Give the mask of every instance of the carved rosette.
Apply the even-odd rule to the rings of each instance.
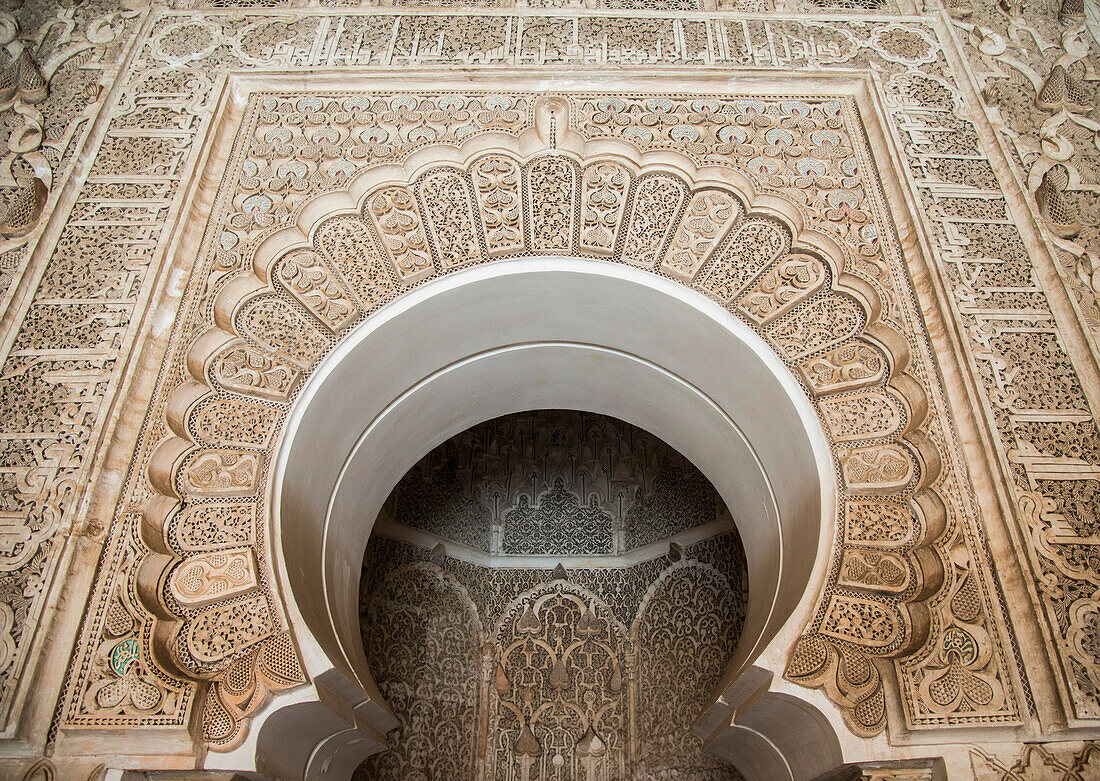
[[[876,660],[893,660],[925,644],[929,623],[925,601],[938,590],[943,573],[925,549],[945,528],[944,502],[934,490],[942,455],[923,430],[928,404],[920,381],[906,370],[914,360],[898,327],[882,318],[884,288],[870,284],[853,270],[852,249],[812,224],[807,210],[777,196],[758,197],[752,180],[729,165],[703,167],[667,151],[652,159],[626,143],[601,142],[599,155],[546,149],[531,155],[531,138],[490,148],[438,147],[439,161],[398,182],[394,167],[367,170],[354,182],[360,205],[349,214],[346,193],[332,201],[344,204],[308,226],[309,244],[295,228],[284,250],[256,256],[253,268],[221,288],[205,333],[193,343],[186,362],[191,379],[173,393],[168,404],[171,435],[156,449],[150,467],[150,480],[160,495],[146,508],[146,526],[158,549],[143,562],[143,582],[171,584],[144,595],[157,619],[159,661],[186,676],[212,681],[203,736],[215,748],[234,744],[256,699],[228,680],[264,680],[261,690],[301,678],[298,671],[269,675],[272,644],[286,643],[270,589],[257,585],[249,559],[236,540],[182,545],[201,536],[192,526],[213,512],[262,518],[263,484],[279,429],[296,388],[349,329],[403,291],[455,268],[498,258],[554,254],[582,255],[647,268],[710,296],[757,330],[803,383],[833,444],[840,484],[838,563],[807,633],[793,651],[786,675],[804,684],[825,687],[859,735],[874,735],[885,725],[885,699]],[[324,195],[311,204],[310,213],[325,215]]]

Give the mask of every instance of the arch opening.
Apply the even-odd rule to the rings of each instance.
[[[372,675],[400,725],[388,735],[390,750],[367,759],[356,778],[401,779],[424,774],[453,778],[522,777],[525,762],[532,777],[642,778],[702,774],[717,780],[741,778],[731,764],[707,752],[692,728],[721,677],[739,639],[748,595],[745,557],[735,523],[712,485],[686,458],[653,435],[620,420],[578,411],[536,410],[480,423],[434,448],[401,479],[376,519],[364,562],[360,603],[363,638]]]
[[[316,676],[334,667],[379,701],[360,636],[359,603],[361,568],[372,523],[399,479],[436,444],[482,421],[531,409],[580,410],[610,416],[647,430],[689,459],[712,483],[737,523],[745,549],[750,598],[740,638],[720,688],[729,685],[788,626],[780,641],[791,642],[812,608],[830,551],[836,495],[833,461],[815,414],[797,382],[752,329],[703,296],[649,272],[600,261],[545,257],[503,261],[459,271],[425,284],[382,309],[347,336],[313,374],[290,415],[273,476],[272,557],[308,673]]]

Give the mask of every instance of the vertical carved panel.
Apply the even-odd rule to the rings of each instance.
[[[699,286],[720,300],[727,302],[738,296],[744,287],[763,269],[780,257],[790,247],[790,231],[775,220],[754,217],[741,220],[731,228],[728,240],[700,276]]]
[[[495,256],[522,251],[524,247],[524,235],[523,205],[521,195],[521,172],[518,164],[510,158],[502,155],[491,155],[477,160],[471,168],[480,219],[488,245],[489,256]]]
[[[717,569],[698,563],[685,563],[685,567],[671,568],[654,585],[633,629],[638,655],[637,765],[651,778],[675,777],[672,773],[693,778],[718,779],[734,777],[726,763],[702,750],[702,741],[690,731],[729,662],[729,649],[737,643],[744,609],[740,594]]]
[[[622,165],[611,162],[601,162],[589,166],[584,170],[582,178],[582,209],[580,242],[581,250],[601,255],[609,255],[613,252],[626,200],[626,195],[631,179],[629,172]]]
[[[560,155],[552,154],[537,158],[528,165],[526,178],[527,184],[526,202],[528,213],[529,249],[534,252],[572,252],[577,228],[578,171],[574,162]]]
[[[824,286],[827,276],[821,260],[805,254],[793,254],[786,257],[766,272],[745,294],[740,301],[738,309],[757,323],[763,326],[789,311]]]
[[[717,190],[703,190],[693,194],[673,235],[672,243],[661,265],[662,270],[682,279],[690,280],[706,262],[728,228],[740,213],[740,204],[728,193]]]
[[[338,334],[357,314],[356,308],[343,288],[316,252],[312,250],[300,250],[289,254],[278,263],[276,275],[289,293],[331,331]]]
[[[648,175],[639,180],[634,190],[626,236],[621,254],[625,262],[649,268],[655,267],[662,254],[669,236],[675,225],[677,216],[687,196],[687,186],[680,180],[670,176]]]
[[[314,243],[318,251],[324,255],[345,281],[353,296],[360,300],[363,311],[369,311],[384,302],[394,294],[394,283],[379,250],[374,236],[364,221],[353,217],[337,217],[324,222],[315,230]]]
[[[287,302],[273,296],[260,296],[246,303],[237,315],[237,329],[242,336],[265,348],[279,358],[300,368],[308,368],[317,361],[330,344],[329,340],[302,314]]]
[[[441,168],[426,174],[417,182],[417,190],[426,216],[437,265],[443,270],[470,263],[482,260],[481,244],[475,228],[472,199],[469,186],[463,174],[453,169]]]
[[[551,779],[556,775],[595,781],[611,781],[625,776],[628,765],[626,672],[626,636],[604,604],[557,581],[523,598],[504,618],[495,644],[500,652],[493,680],[488,764],[497,779]]]
[[[430,275],[434,269],[421,216],[413,193],[409,188],[401,186],[384,187],[367,200],[367,210],[379,234],[388,257],[401,282],[411,283]]]

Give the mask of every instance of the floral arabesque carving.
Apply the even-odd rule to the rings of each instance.
[[[150,466],[153,484],[172,499],[147,510],[151,529],[168,529],[160,514],[186,512],[196,503],[259,495],[258,475],[280,415],[257,418],[252,409],[285,409],[264,382],[252,394],[237,372],[224,383],[218,369],[227,354],[252,356],[251,364],[274,367],[281,377],[303,377],[353,323],[367,316],[378,304],[426,278],[487,258],[551,253],[583,255],[648,267],[712,296],[757,328],[801,379],[828,423],[842,480],[843,518],[857,505],[865,513],[896,516],[904,531],[898,541],[878,539],[870,550],[850,552],[843,594],[828,590],[804,641],[797,647],[787,674],[804,683],[826,686],[859,734],[873,734],[884,727],[884,694],[876,664],[905,654],[925,643],[929,622],[923,601],[938,589],[941,571],[922,550],[944,527],[943,501],[933,489],[943,456],[921,430],[927,404],[919,382],[903,369],[912,362],[903,336],[878,314],[885,308],[876,289],[852,272],[848,254],[832,236],[808,226],[805,213],[784,198],[758,194],[752,180],[728,166],[699,167],[684,157],[673,166],[667,153],[657,162],[620,143],[614,156],[585,154],[583,139],[563,133],[561,146],[525,155],[506,144],[431,149],[433,163],[407,162],[403,179],[391,168],[365,171],[356,181],[357,203],[344,194],[323,196],[310,207],[313,223],[276,233],[255,256],[254,269],[225,285],[214,306],[216,321],[196,340],[187,361],[192,378],[173,393],[167,405],[172,436],[157,447]],[[215,637],[211,628],[226,605],[216,602],[190,611],[175,603],[157,625],[172,668],[213,679],[243,651],[277,631],[275,619],[249,611],[245,630]],[[193,411],[217,398],[221,424],[264,431],[236,451],[205,446]],[[855,430],[839,411],[844,403],[892,410],[893,421],[880,429]],[[640,198],[673,203],[672,229],[647,236],[652,227],[635,201]],[[143,568],[150,583],[190,564],[194,554],[147,557]],[[310,270],[309,290],[327,290],[341,302],[336,320],[318,296],[307,297],[298,281],[304,261]],[[603,220],[605,234],[583,233],[584,214],[621,215],[628,223]],[[341,252],[335,238],[353,229],[361,239],[356,257]],[[368,292],[356,287],[363,262],[380,270]],[[517,202],[538,205],[505,220],[500,211]],[[150,606],[165,615],[161,594],[149,593]],[[445,232],[432,214],[450,214]],[[620,185],[583,187],[609,177]],[[217,640],[196,648],[197,633]],[[646,261],[626,251],[644,245]],[[501,230],[510,219],[525,230]]]
[[[991,440],[998,453],[1014,447],[1016,423],[1065,467],[1074,451],[1089,456],[1088,407],[1074,376],[1079,355],[1067,351],[1051,314],[1056,303],[1033,277],[1043,252],[1021,251],[1020,227],[1030,224],[1029,215],[1006,200],[988,162],[1003,159],[972,122],[983,110],[961,87],[966,75],[944,60],[927,63],[927,46],[908,64],[900,62],[899,40],[919,47],[919,36],[896,36],[880,52],[868,43],[887,24],[881,19],[726,18],[669,14],[591,16],[561,9],[525,18],[521,36],[514,16],[463,11],[461,15],[327,14],[312,8],[306,19],[287,12],[212,16],[213,24],[188,14],[164,13],[153,21],[122,86],[124,100],[110,120],[101,158],[80,190],[74,215],[53,249],[39,290],[25,320],[14,318],[21,348],[4,362],[14,420],[23,418],[23,399],[42,398],[48,416],[63,405],[65,444],[47,447],[14,424],[11,454],[21,481],[9,493],[24,512],[30,501],[65,520],[75,513],[66,486],[78,481],[99,430],[76,422],[105,415],[132,340],[124,335],[129,323],[140,321],[142,294],[153,286],[156,250],[176,219],[167,215],[183,186],[185,163],[197,156],[202,129],[217,100],[211,76],[225,69],[345,68],[360,75],[374,68],[458,66],[472,70],[521,65],[647,69],[650,64],[668,65],[694,77],[701,64],[732,72],[745,65],[783,75],[874,67],[880,75],[885,107],[898,136],[898,164],[912,180],[938,268],[945,274],[945,296],[962,333],[962,349],[977,370],[976,405],[997,422]],[[231,224],[251,227],[216,233],[218,270],[210,272],[210,289],[247,253],[253,229],[288,219],[297,193],[340,184],[333,172],[399,152],[408,139],[375,126],[355,140],[365,152],[334,163],[324,150],[334,146],[310,142],[322,157],[300,157],[280,175],[284,190],[268,189],[264,158],[250,186],[264,190]],[[1042,471],[1044,459],[1026,456],[1027,470],[1003,464],[1022,518],[1047,537],[1049,528],[1072,528],[1086,520],[1096,480],[1064,479],[1065,471]],[[865,515],[851,504],[844,535],[864,543],[907,538],[912,530],[907,507]],[[198,546],[203,529],[213,529],[216,539],[255,536],[247,518],[256,506],[245,498],[226,505],[226,527],[189,508],[176,539]],[[947,573],[972,572],[988,608],[991,592],[981,555],[983,526],[967,518],[971,531],[936,547],[956,560]],[[706,126],[690,121],[644,126],[672,149],[715,151]],[[1079,677],[1066,636],[1069,613],[1051,594],[1039,594],[1053,632],[1048,637],[1071,678]],[[62,725],[100,725],[95,712],[80,705],[89,654],[81,650]],[[915,730],[963,721],[963,716],[922,713],[918,698],[905,694],[907,724]],[[1000,26],[997,4],[950,0],[948,7],[982,25]],[[12,592],[18,611],[25,607],[20,593],[51,567],[36,560],[21,571]],[[980,54],[988,28],[973,36],[962,36],[973,61],[1005,66],[1009,56]],[[1013,39],[1031,46],[1019,22],[1054,15],[1056,3],[1047,3],[1021,21],[1021,3],[1004,4],[1016,17]],[[1059,36],[1046,34],[1034,47],[1050,60],[1029,67],[1042,87]],[[277,394],[294,383],[294,373],[275,365],[262,381]],[[1079,583],[1039,560],[1034,576],[1043,584]],[[725,155],[754,146],[737,138],[748,126],[722,128]],[[526,116],[524,107],[503,105],[484,109],[505,125]],[[257,355],[242,348],[225,359],[247,376]],[[936,30],[935,19],[888,20],[892,29]],[[54,341],[88,351],[80,361],[56,358]],[[875,356],[837,377],[875,377]],[[1073,436],[1043,434],[1066,415],[1075,420]],[[671,144],[665,131],[683,125],[702,132]],[[1023,86],[1024,111],[1012,112],[1026,129],[1034,99]],[[814,372],[837,368],[828,351],[813,359]],[[1058,543],[1067,558],[1087,559],[1083,546]],[[898,665],[899,683],[922,674],[920,666]],[[101,317],[107,327],[76,329],[68,317],[79,322]],[[108,583],[98,584],[92,617],[109,595]],[[1074,689],[1057,705],[1088,701],[1090,694]],[[102,639],[91,617],[86,641],[97,648]],[[187,721],[186,696],[173,712],[176,725]],[[885,226],[844,222],[869,236]],[[427,128],[444,136],[456,126],[454,119]],[[115,567],[119,533],[112,531],[110,560]],[[117,215],[111,227],[92,220],[86,216]],[[1015,128],[1023,150],[1037,139]],[[954,51],[947,35],[939,29],[941,51]],[[810,177],[820,159],[799,161]],[[946,616],[955,608],[940,600],[936,611]],[[271,139],[281,151],[298,143]],[[271,212],[258,208],[274,192]],[[992,627],[1003,645],[1008,629]],[[781,169],[775,186],[790,186]],[[164,676],[162,685],[189,688]],[[938,649],[931,663],[947,664]],[[988,724],[981,712],[965,717]],[[610,106],[625,97],[603,96]]]
[[[550,776],[558,757],[569,757],[570,770],[601,781],[623,775],[631,763],[628,661],[629,640],[626,627],[595,597],[574,586],[552,581],[519,598],[498,621],[493,641],[497,654],[489,710],[491,743],[488,748],[488,764],[496,778],[526,778],[532,770],[540,777]]]
[[[990,318],[983,313],[971,328],[984,359],[994,359],[984,376],[1003,387],[1004,371],[998,366],[1011,366],[1017,378],[1010,393],[994,397],[991,414],[1004,441],[1003,461],[1016,471],[1011,493],[1025,545],[1016,546],[1033,582],[1032,599],[1051,629],[1042,628],[1061,679],[1057,685],[1077,719],[1100,717],[1100,680],[1083,638],[1081,616],[1100,608],[1100,586],[1083,563],[1096,555],[1095,499],[1100,482],[1100,453],[1097,449],[1095,365],[1100,355],[1100,203],[1097,199],[1098,164],[1096,154],[1100,131],[1097,90],[1100,47],[1094,21],[1086,23],[1084,3],[1054,1],[1031,3],[979,1],[951,13],[985,105],[1017,182],[1037,213],[1040,228],[1026,248],[997,236],[998,251],[1016,267],[1036,278],[1048,271],[1042,286],[1050,293],[1051,305],[1042,307],[1040,319]],[[1080,322],[1080,379],[1062,370],[1035,372],[1035,364],[1056,354],[1066,328],[1053,323]],[[958,224],[978,217],[978,209],[959,200],[950,221]],[[967,286],[972,291],[993,288],[993,275],[983,275]],[[1005,293],[996,293],[981,308],[992,311]],[[1028,253],[1037,259],[1033,269],[1025,263]],[[989,218],[1002,220],[1002,215],[984,208]]]
[[[524,20],[523,35],[504,36],[516,17],[435,12],[436,17],[329,13],[330,26],[317,23],[323,14],[242,15],[233,19],[196,20],[190,14],[167,14],[156,20],[126,85],[126,100],[106,137],[104,161],[81,193],[80,209],[98,210],[104,198],[118,198],[134,216],[110,231],[110,243],[99,256],[88,248],[89,228],[78,223],[66,228],[25,332],[30,335],[42,318],[88,305],[50,302],[76,258],[98,257],[93,272],[72,281],[82,289],[102,286],[119,313],[108,330],[61,335],[65,341],[104,351],[80,368],[106,380],[123,363],[97,357],[117,349],[118,330],[131,321],[126,294],[156,277],[148,267],[171,204],[195,136],[214,104],[208,75],[222,68],[348,67],[361,74],[377,66],[488,68],[513,62],[552,67],[559,63],[666,64],[694,73],[700,62],[734,70],[748,62],[784,74],[841,67],[849,74],[869,64],[883,74],[884,108],[903,140],[899,162],[913,178],[924,202],[919,208],[948,279],[947,298],[960,306],[954,317],[966,325],[964,348],[981,371],[980,405],[990,409],[1020,390],[1026,395],[1031,376],[1055,377],[1049,387],[1061,390],[1074,371],[1069,356],[1055,344],[1044,292],[1029,278],[1032,262],[1011,243],[1028,217],[1008,207],[986,162],[992,156],[964,117],[973,107],[952,84],[953,66],[926,61],[935,25],[926,20],[889,20],[891,30],[906,28],[931,35],[895,36],[881,52],[869,43],[888,24],[881,20],[830,20],[687,18],[656,15],[641,22],[629,14],[596,18],[561,10]],[[288,221],[296,203],[319,188],[340,186],[340,173],[363,161],[404,154],[415,134],[451,139],[457,119],[428,123],[429,108],[379,106],[411,100],[407,95],[349,99],[348,103],[376,107],[370,130],[345,139],[355,147],[316,143],[316,127],[303,126],[301,139],[281,122],[292,114],[325,125],[323,98],[265,96],[257,100],[270,115],[259,126],[274,152],[255,152],[256,169],[240,171],[241,200],[249,204],[213,227],[217,269],[210,272],[209,290],[250,253],[258,230]],[[778,157],[758,155],[762,126],[720,121],[758,109],[731,110],[729,96],[701,101],[697,96],[662,98],[659,106],[633,96],[598,96],[625,125],[607,126],[608,137],[632,137],[639,148],[672,148],[691,156],[736,155],[770,186],[802,188],[798,181],[847,181],[854,159],[840,147],[794,144],[830,153],[791,158],[782,144],[771,144]],[[853,248],[868,249],[871,261],[857,261],[873,276],[874,246],[888,246],[888,223],[873,215],[873,192],[837,192],[834,185],[814,184],[806,192],[810,209],[839,214]],[[951,515],[968,530],[936,548],[961,563],[947,571],[975,573],[990,617],[999,616],[982,554],[982,526],[970,512]],[[470,96],[466,105],[477,122],[495,122],[506,133],[526,121],[525,96]],[[1029,360],[987,338],[984,326],[1005,311],[1033,319],[1016,336]],[[905,694],[906,723],[915,730],[947,723],[988,723],[989,713],[939,715],[922,712],[919,698]],[[67,703],[66,726],[96,724],[94,713],[81,710],[77,683]],[[8,364],[17,382],[41,383],[34,364],[14,356]],[[854,516],[858,535],[897,520],[878,506],[882,519]],[[89,382],[82,406],[91,411],[102,409],[103,394]],[[450,95],[443,116],[458,117],[465,97]],[[898,665],[899,682],[923,675],[921,666]],[[149,139],[164,123],[182,128],[169,139]],[[77,446],[67,464],[80,464],[85,433],[73,432]],[[757,100],[761,120],[774,120],[775,103]],[[992,626],[994,641],[1007,649],[1007,628]],[[890,540],[908,532],[904,522],[881,532]],[[899,42],[918,47],[906,63]],[[994,315],[973,309],[975,301],[987,303]],[[138,150],[136,166],[119,151]],[[935,610],[946,616],[953,608],[940,600]],[[997,719],[1015,719],[1011,703]],[[121,186],[103,181],[107,175],[126,179]],[[150,185],[140,178],[151,172],[160,178]],[[959,216],[982,222],[977,231]],[[779,42],[774,49],[757,45],[762,40]],[[41,454],[34,450],[34,469],[42,465]],[[941,49],[952,49],[941,29]],[[48,322],[63,329],[60,313]],[[1007,260],[990,266],[991,254]],[[644,111],[645,123],[629,119]],[[333,161],[331,149],[347,151]],[[418,106],[436,105],[429,95]],[[954,130],[928,134],[928,127]],[[215,40],[226,44],[211,55]],[[99,643],[92,627],[88,643]],[[787,173],[797,165],[800,180]],[[190,324],[179,331],[190,339]]]
[[[744,618],[744,557],[735,533],[683,549],[677,557],[663,556],[624,568],[564,569],[486,568],[443,556],[437,560],[427,549],[374,535],[367,547],[360,599],[361,627],[370,665],[402,726],[392,735],[391,750],[367,759],[355,778],[396,779],[441,770],[455,777],[482,775],[501,779],[552,778],[567,771],[603,781],[626,777],[649,781],[686,773],[697,779],[740,779],[727,763],[707,754],[689,728],[726,666]]]

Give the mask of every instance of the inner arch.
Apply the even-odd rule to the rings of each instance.
[[[738,523],[748,564],[750,601],[741,638],[725,678],[727,683],[760,654],[806,598],[812,603],[829,554],[836,489],[831,456],[813,411],[800,386],[762,340],[743,323],[705,297],[657,275],[617,264],[569,258],[524,258],[469,268],[422,285],[372,316],[345,339],[312,375],[289,419],[273,479],[273,556],[308,671],[314,676],[334,666],[377,696],[361,643],[358,606],[361,566],[373,519],[403,474],[437,443],[481,421],[529,409],[574,409],[612,416],[650,431],[688,458],[712,482]]]

